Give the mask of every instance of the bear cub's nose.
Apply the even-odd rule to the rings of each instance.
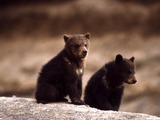
[[[87,55],[87,51],[86,50],[82,52],[83,56],[86,56]]]
[[[134,85],[137,81],[138,80],[136,80],[131,81],[133,82]]]

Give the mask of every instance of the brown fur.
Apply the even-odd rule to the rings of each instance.
[[[85,90],[85,95],[84,99],[85,103],[92,107],[94,107],[103,110],[113,110],[118,111],[120,106],[123,93],[124,89],[124,83],[131,84],[135,84],[137,81],[135,77],[135,70],[134,57],[132,57],[129,59],[123,58],[122,55],[118,54],[114,60],[106,64],[95,73],[89,80]]]
[[[69,95],[70,99],[73,104],[84,104],[82,100],[81,101],[82,89],[82,78],[84,70],[86,58],[88,54],[89,42],[90,35],[88,32],[87,34],[81,35],[80,34],[76,35],[64,35],[65,46],[63,50],[46,64],[43,67],[41,71],[37,81],[37,85],[35,95],[35,97],[38,103],[62,102],[66,102],[68,100],[63,97]]]

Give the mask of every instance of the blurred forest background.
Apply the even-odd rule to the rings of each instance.
[[[30,97],[34,98],[34,94],[35,86],[38,74],[43,64],[45,63],[58,53],[64,47],[63,34],[73,34],[91,32],[91,46],[83,79],[83,87],[85,87],[87,81],[93,73],[101,67],[107,62],[115,58],[116,54],[120,53],[127,58],[134,56],[136,60],[137,71],[136,75],[138,82],[134,85],[126,85],[126,87],[120,110],[124,111],[145,113],[160,116],[160,53],[160,0],[102,0],[98,1],[94,0],[0,0],[0,96],[11,96],[15,95],[19,97]]]

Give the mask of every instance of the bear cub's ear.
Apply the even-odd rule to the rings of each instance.
[[[134,62],[135,58],[133,57],[132,56],[129,60],[133,62]]]
[[[63,37],[65,42],[67,42],[69,38],[69,35],[64,34]]]
[[[123,61],[123,59],[122,55],[118,54],[117,56],[116,54],[116,61],[115,59],[116,63],[118,63]]]
[[[90,33],[89,32],[84,35],[87,39],[90,39]]]

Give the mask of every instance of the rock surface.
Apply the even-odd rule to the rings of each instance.
[[[43,104],[37,104],[34,99],[25,98],[9,97],[0,97],[0,119],[5,120],[49,120],[53,119],[60,120],[66,119],[64,120],[97,120],[105,119],[114,120],[112,119],[121,120],[129,120],[127,119],[134,120],[140,120],[145,119],[156,120],[160,120],[160,118],[158,117],[145,114],[136,113],[122,112],[107,111],[103,111],[93,108],[88,107],[83,105],[82,106],[78,106],[70,104],[63,103]]]

